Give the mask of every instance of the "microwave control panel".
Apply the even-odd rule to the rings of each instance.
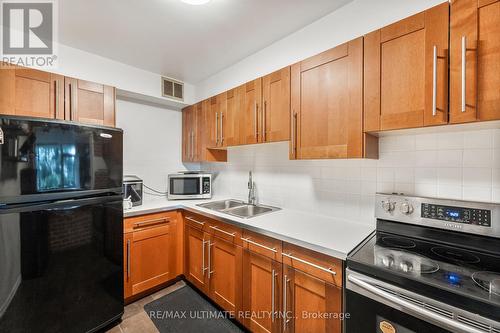
[[[203,177],[202,182],[202,193],[205,194],[210,194],[211,192],[211,182],[210,177]]]

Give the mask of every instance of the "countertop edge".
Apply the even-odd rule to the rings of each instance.
[[[164,207],[147,208],[142,210],[124,211],[124,218],[127,218],[144,215],[162,212],[166,212],[176,210],[183,210],[202,215],[215,220],[226,223],[251,231],[286,242],[314,251],[345,261],[349,253],[359,245],[358,243],[351,249],[347,253],[318,245],[301,240],[264,229],[257,227],[241,223],[230,218],[227,218],[211,214],[192,207],[188,207],[180,203],[175,205]],[[371,231],[361,239],[359,243],[363,242],[368,237],[374,232]]]

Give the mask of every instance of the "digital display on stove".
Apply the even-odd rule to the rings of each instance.
[[[464,224],[468,224],[489,227],[491,227],[491,211],[489,210],[470,208],[439,205],[422,203],[421,210],[421,217],[431,219],[444,221]]]

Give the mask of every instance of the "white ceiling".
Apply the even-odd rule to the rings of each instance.
[[[194,84],[214,74],[333,11],[352,0],[212,0],[208,5],[196,6],[187,5],[179,0],[61,0],[59,10],[60,15],[59,26],[61,43],[143,69],[189,82]]]

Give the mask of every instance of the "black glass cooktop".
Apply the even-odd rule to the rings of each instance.
[[[463,296],[460,300],[469,299],[488,304],[500,310],[500,256],[464,249],[457,246],[450,246],[439,243],[409,237],[405,237],[378,231],[375,235],[348,258],[348,266],[385,279],[398,284],[421,291],[420,286],[427,286],[427,293],[446,291],[450,293]]]

